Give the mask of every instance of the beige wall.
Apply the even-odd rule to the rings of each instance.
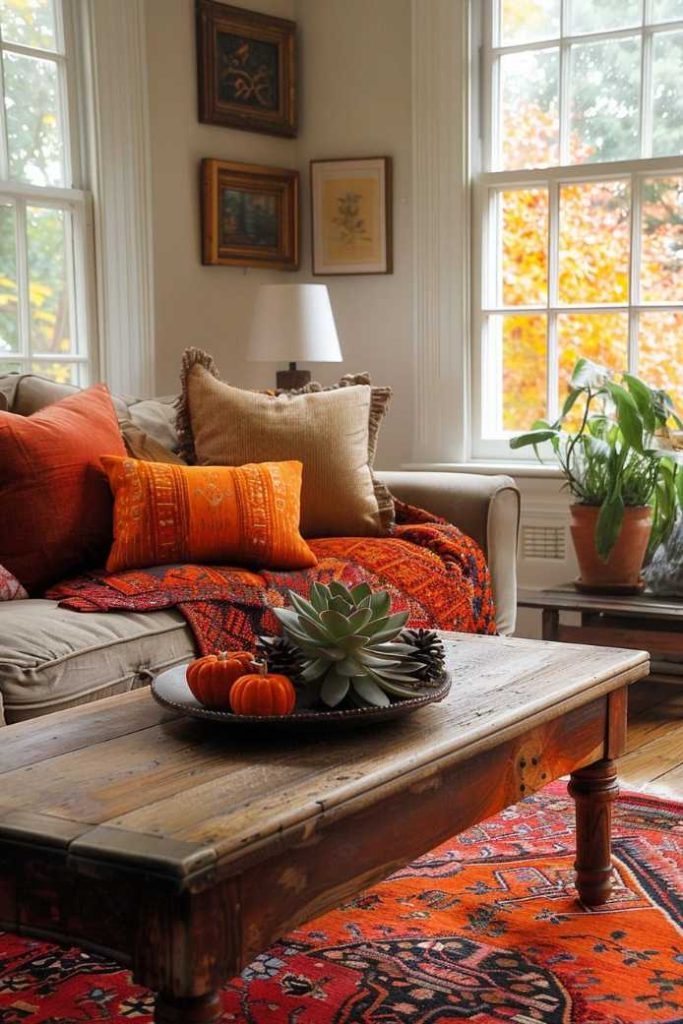
[[[213,351],[225,377],[239,383],[258,383],[258,368],[243,365],[242,344],[254,288],[262,281],[279,280],[282,275],[261,271],[201,266],[200,247],[199,168],[203,156],[288,167],[296,166],[296,141],[200,124],[197,115],[194,0],[146,0],[150,138],[153,190],[153,246],[155,289],[156,379],[159,392],[176,391],[181,352],[190,343]],[[294,16],[294,0],[261,0],[257,3],[239,1],[241,5],[284,17]]]
[[[190,343],[209,349],[215,356],[225,379],[254,387],[272,382],[275,367],[246,363],[243,352],[256,287],[266,281],[310,280],[308,163],[311,158],[389,155],[394,159],[394,274],[374,277],[321,278],[329,287],[345,360],[343,366],[313,366],[314,376],[328,383],[345,371],[370,370],[376,382],[393,386],[396,395],[380,446],[379,465],[391,466],[410,459],[413,415],[412,386],[414,358],[412,345],[410,0],[240,0],[240,5],[297,20],[300,32],[300,135],[295,141],[197,123],[193,0],[146,0],[153,201],[157,383],[160,392],[176,388],[180,353]],[[297,274],[201,266],[198,185],[198,166],[204,156],[298,168],[302,174],[302,270]]]

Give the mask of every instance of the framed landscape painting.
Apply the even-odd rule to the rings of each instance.
[[[299,256],[299,176],[297,171],[209,159],[202,160],[202,262],[209,265],[256,267],[271,269],[297,269]]]
[[[382,274],[392,273],[392,235],[391,160],[387,157],[311,161],[312,270],[314,275]]]
[[[199,120],[206,123],[285,136],[295,136],[297,127],[296,90],[296,27],[294,22],[226,5],[215,0],[196,0]]]

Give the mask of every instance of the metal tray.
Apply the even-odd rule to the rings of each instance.
[[[296,709],[292,714],[284,716],[257,716],[237,715],[229,711],[216,710],[205,707],[193,696],[185,679],[187,664],[182,664],[162,673],[152,682],[151,689],[154,699],[164,707],[193,717],[239,727],[249,726],[258,729],[273,729],[318,728],[327,724],[344,726],[370,724],[398,718],[411,713],[426,705],[443,700],[450,691],[452,681],[450,672],[444,672],[439,685],[424,690],[414,697],[396,700],[388,707],[353,708],[337,710]]]

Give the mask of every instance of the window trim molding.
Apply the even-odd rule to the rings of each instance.
[[[82,34],[83,72],[86,83],[87,160],[93,199],[93,228],[95,239],[99,370],[113,391],[145,396],[154,393],[154,346],[153,261],[151,213],[151,159],[149,150],[148,89],[146,70],[144,0],[82,0]]]
[[[414,461],[461,462],[469,456],[469,395],[470,223],[469,143],[470,71],[470,3],[466,0],[412,0],[413,236],[415,412]]]

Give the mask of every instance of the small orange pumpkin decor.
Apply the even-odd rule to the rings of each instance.
[[[205,706],[212,708],[228,708],[230,701],[230,693],[235,681],[248,672],[253,672],[256,662],[252,653],[244,651],[230,652],[202,656],[192,661],[188,666],[186,672],[186,679],[193,696]]]
[[[230,706],[233,712],[238,715],[263,716],[279,716],[291,714],[294,709],[296,701],[296,692],[291,680],[284,675],[268,673],[264,662],[258,662],[255,671],[241,676],[233,686],[230,692]]]

